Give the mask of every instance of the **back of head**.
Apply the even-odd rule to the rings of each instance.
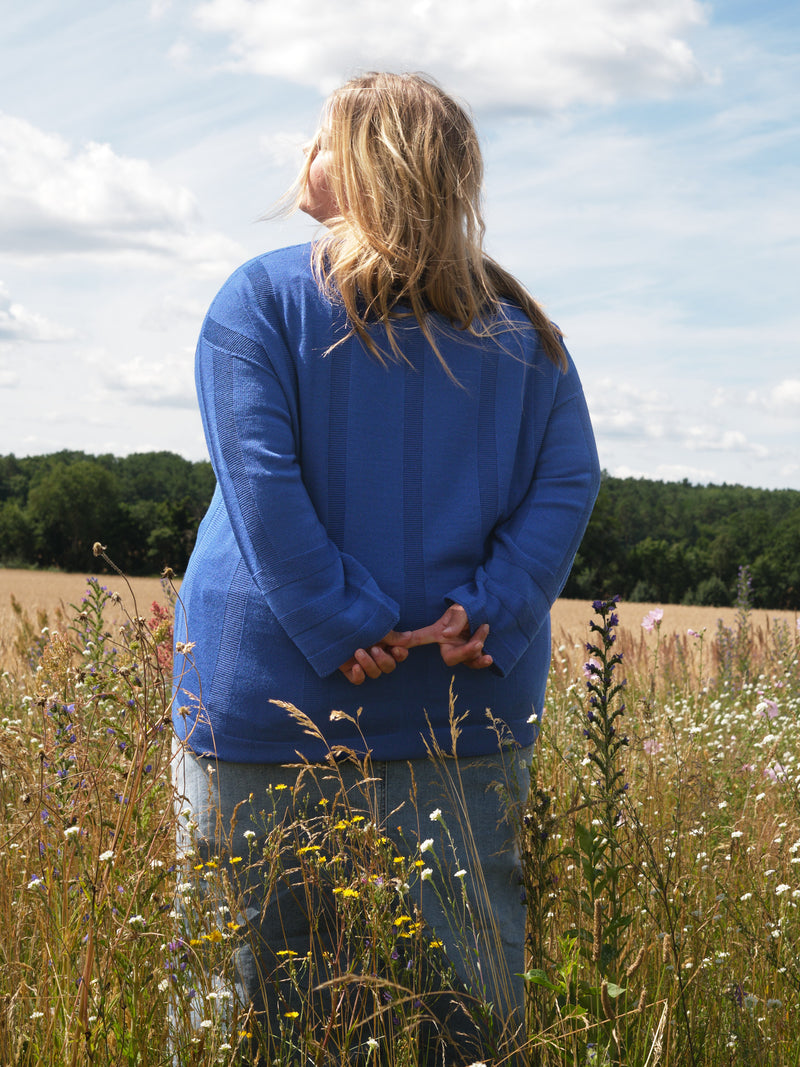
[[[466,110],[429,78],[420,74],[371,73],[352,79],[331,94],[326,105],[322,125],[300,177],[300,201],[316,152],[325,151],[325,174],[339,213],[326,220],[329,232],[315,244],[315,266],[322,285],[344,303],[353,330],[378,358],[382,357],[369,333],[368,322],[383,321],[394,356],[402,357],[390,321],[399,314],[413,314],[439,354],[428,317],[436,312],[456,328],[483,336],[486,321],[495,316],[503,297],[520,304],[542,336],[548,355],[561,365],[564,356],[558,337],[545,338],[542,331],[555,331],[525,289],[482,252],[484,225],[480,208],[483,174],[482,157],[474,125]]]

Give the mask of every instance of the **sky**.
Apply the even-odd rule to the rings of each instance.
[[[299,170],[303,143],[314,134],[326,94],[349,76],[367,69],[424,70],[471,107],[485,152],[487,250],[522,280],[562,329],[585,386],[603,468],[613,475],[800,490],[800,4],[795,0],[421,0],[147,0],[28,0],[6,6],[0,38],[0,454],[34,455],[68,449],[117,454],[167,449],[195,460],[207,457],[194,391],[193,351],[206,307],[228,274],[242,262],[271,249],[312,239],[319,227],[301,215],[264,221]]]

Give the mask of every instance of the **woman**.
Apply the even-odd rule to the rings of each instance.
[[[600,469],[579,379],[557,331],[523,287],[482,252],[481,155],[472,123],[461,107],[430,80],[418,75],[368,74],[333,92],[298,182],[297,206],[328,227],[316,242],[259,256],[233,274],[213,303],[203,326],[197,354],[197,382],[203,422],[218,485],[187,570],[176,627],[175,733],[185,744],[185,790],[206,849],[213,847],[214,814],[208,812],[209,766],[216,772],[214,801],[227,821],[236,804],[280,779],[283,764],[324,760],[330,748],[370,754],[384,814],[392,812],[406,836],[420,826],[408,800],[412,783],[423,808],[440,806],[426,756],[432,744],[451,751],[451,684],[460,714],[458,756],[481,868],[506,958],[498,966],[513,978],[506,1010],[522,1000],[524,921],[511,851],[496,856],[499,808],[483,794],[498,774],[498,741],[485,716],[490,708],[520,746],[515,777],[535,737],[550,659],[549,611],[567,576],[597,494]],[[423,914],[447,943],[447,918],[434,900],[422,899]],[[269,966],[266,951],[243,980],[249,996]],[[291,716],[275,700],[297,706],[314,727]],[[469,964],[453,952],[455,968],[469,982]]]

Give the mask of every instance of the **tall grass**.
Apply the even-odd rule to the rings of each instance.
[[[598,603],[583,632],[558,637],[542,733],[530,771],[532,792],[518,820],[529,919],[526,1033],[504,1032],[482,988],[462,989],[415,903],[423,880],[435,888],[460,919],[465,943],[482,951],[472,929],[475,903],[464,892],[463,864],[479,882],[475,860],[450,854],[443,826],[433,848],[426,838],[397,842],[375,816],[369,760],[334,763],[325,771],[300,767],[288,799],[274,787],[241,808],[216,854],[190,851],[176,859],[176,826],[192,830],[170,783],[169,620],[161,605],[142,615],[134,604],[122,629],[106,626],[109,592],[90,579],[85,601],[66,618],[32,620],[18,607],[15,633],[0,635],[4,669],[0,681],[0,1062],[4,1065],[322,1063],[418,1064],[421,1050],[444,1035],[466,1063],[776,1065],[800,1063],[796,1020],[800,1001],[800,684],[797,631],[783,624],[755,629],[743,595],[736,627],[674,636],[666,607],[656,650],[639,635],[617,629],[613,602]],[[318,920],[306,953],[280,948],[268,1028],[237,1000],[234,962],[248,936],[248,888],[254,881],[300,894]],[[458,777],[441,761],[446,787],[458,794]],[[420,827],[430,829],[428,798],[420,798]]]

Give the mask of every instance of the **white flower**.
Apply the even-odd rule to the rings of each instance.
[[[43,880],[38,877],[39,876],[34,876],[28,884],[27,888],[30,890],[37,888],[44,885]]]
[[[112,861],[114,856],[113,850],[107,850],[100,854],[98,858],[100,862]]]
[[[79,835],[81,831],[79,826],[69,826],[64,831],[64,837],[69,838],[76,835]]]
[[[433,873],[432,869],[426,866],[421,872],[420,876],[422,881],[427,881],[432,877]]]
[[[158,985],[158,990],[163,993],[168,989],[169,985],[169,980],[165,978],[160,981]]]
[[[429,819],[432,821],[439,821],[442,817],[442,812],[440,808],[435,808],[429,815]]]
[[[366,1044],[369,1049],[374,1051],[379,1048],[379,1042],[375,1037],[371,1036],[367,1039]]]
[[[253,840],[256,836],[256,832],[252,830],[248,830],[243,833],[244,838],[249,841]]]
[[[462,878],[466,877],[467,872],[464,868],[456,871],[454,875],[455,878],[464,879]]]
[[[40,1011],[35,1011],[31,1013],[30,1018],[31,1020],[35,1020],[44,1017],[44,1013]]]
[[[740,897],[740,901],[744,902],[751,899],[753,895],[751,892],[746,892]]]
[[[146,922],[143,916],[139,914],[132,916],[128,919],[128,925],[146,925]]]
[[[423,853],[433,849],[434,844],[433,839],[428,838],[423,841],[420,846],[420,852]]]
[[[743,831],[739,830],[736,830],[731,832],[731,838],[741,838],[743,835]]]
[[[775,888],[776,895],[781,895],[786,892],[788,892],[791,888],[789,885],[781,883],[783,884],[778,884]]]
[[[200,1022],[200,1027],[205,1029],[209,1029],[213,1027],[213,1020],[205,1019]]]

